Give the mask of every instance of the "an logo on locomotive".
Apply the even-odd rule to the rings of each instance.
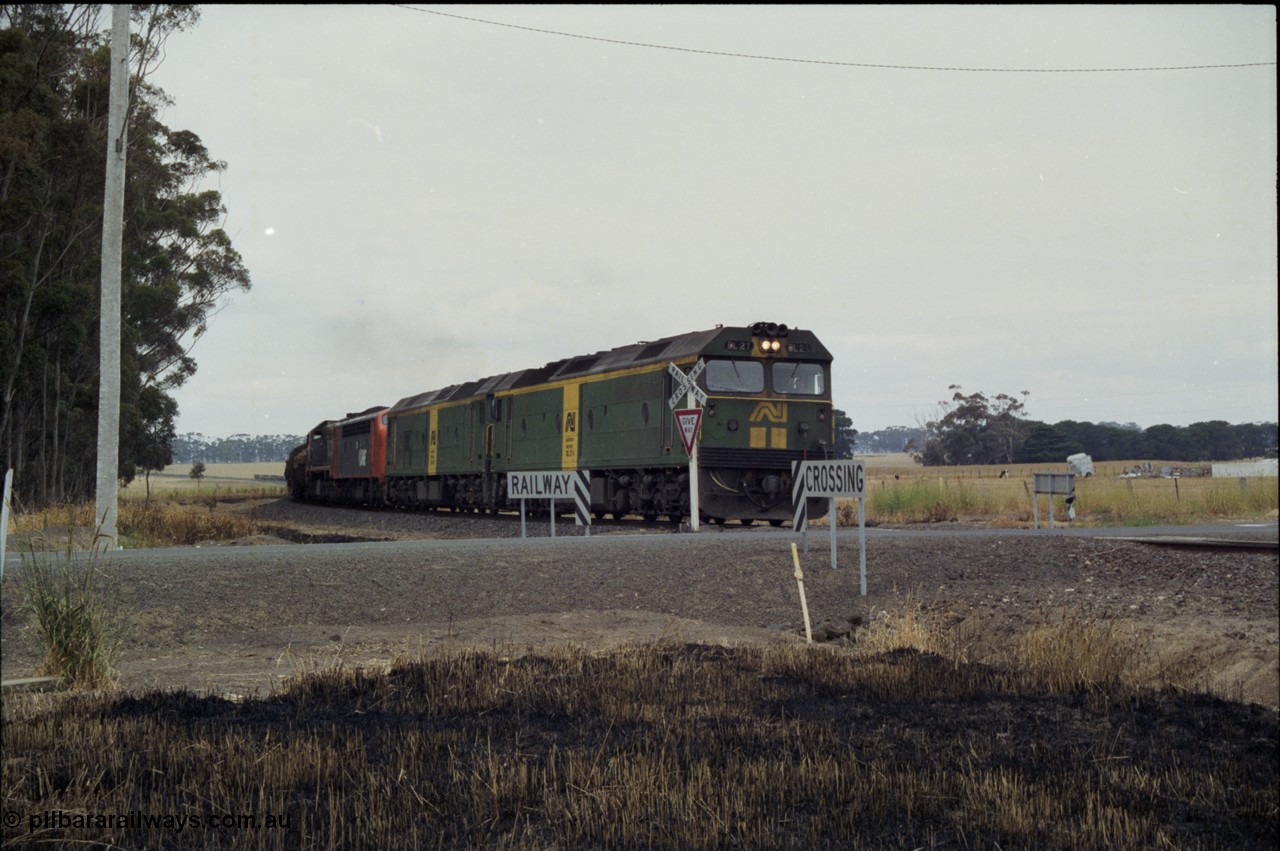
[[[765,421],[779,423],[787,423],[787,403],[779,402],[759,402],[748,418],[750,422],[760,422]]]

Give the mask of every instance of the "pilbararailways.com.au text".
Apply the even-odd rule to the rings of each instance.
[[[77,829],[136,830],[155,828],[178,832],[186,830],[266,829],[289,829],[290,815],[260,814],[154,814],[135,811],[120,813],[86,813],[78,811],[49,810],[28,815],[25,820],[29,831],[57,829]],[[6,811],[4,817],[5,826],[16,827],[21,821],[21,815],[12,811]]]

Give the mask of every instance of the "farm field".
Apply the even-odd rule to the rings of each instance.
[[[283,482],[265,481],[254,479],[257,475],[284,476],[284,462],[258,462],[254,463],[207,463],[204,477],[198,482],[190,477],[191,464],[174,464],[149,475],[152,497],[172,492],[182,494],[189,492],[213,492],[215,488],[222,492],[255,489],[283,492]],[[146,477],[139,475],[121,493],[125,498],[146,497]]]
[[[1033,526],[1037,509],[1033,492],[1033,472],[1068,472],[1066,463],[995,466],[922,467],[905,455],[867,456],[867,521],[878,523],[918,523],[957,522],[1009,527]],[[1205,477],[1169,478],[1120,478],[1143,461],[1096,463],[1094,476],[1076,478],[1075,526],[1132,526],[1182,524],[1204,521],[1275,520],[1280,506],[1280,488],[1275,477],[1232,479]],[[1053,497],[1053,512],[1057,523],[1067,521],[1065,497]],[[1039,495],[1039,524],[1049,523],[1049,496]],[[856,522],[856,507],[845,503],[840,514],[843,526]],[[1147,463],[1156,468],[1179,464],[1156,461]]]

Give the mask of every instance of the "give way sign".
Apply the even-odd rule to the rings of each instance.
[[[678,409],[673,412],[687,454],[693,456],[694,444],[703,413],[701,408],[694,408],[690,409]]]

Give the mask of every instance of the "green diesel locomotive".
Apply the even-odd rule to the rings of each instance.
[[[686,407],[672,364],[687,374],[701,361],[697,384],[707,395],[697,442],[700,515],[711,522],[768,520],[776,525],[791,517],[791,462],[834,457],[829,352],[811,332],[763,321],[747,327],[721,327],[612,349],[407,397],[389,408],[376,408],[317,426],[291,456],[286,471],[293,497],[413,508],[497,511],[518,508],[506,498],[506,472],[589,469],[592,510],[599,516],[682,519],[690,512],[689,460],[671,407]]]

